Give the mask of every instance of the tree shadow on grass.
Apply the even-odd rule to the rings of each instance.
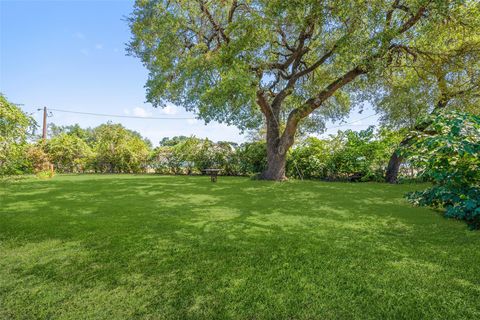
[[[39,316],[58,316],[61,309],[73,318],[84,306],[81,301],[89,301],[92,314],[106,312],[110,316],[130,318],[159,314],[179,318],[212,317],[222,318],[241,317],[311,318],[319,314],[334,317],[359,315],[368,306],[374,306],[376,316],[385,317],[393,311],[431,316],[433,305],[438,314],[471,316],[478,311],[473,296],[480,286],[475,276],[478,270],[478,233],[469,233],[462,224],[446,220],[426,209],[410,207],[402,198],[404,192],[416,186],[393,186],[378,184],[325,183],[304,181],[278,183],[221,177],[215,185],[207,177],[121,176],[100,177],[57,177],[50,181],[37,181],[10,186],[2,202],[0,228],[0,269],[6,280],[0,283],[0,296],[13,313],[21,308]],[[35,309],[19,302],[20,297],[29,297],[44,307]],[[470,301],[470,308],[462,307],[459,300]],[[458,270],[468,270],[459,279]],[[46,292],[44,296],[37,296],[38,289]]]

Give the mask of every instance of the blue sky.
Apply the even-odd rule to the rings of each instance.
[[[0,0],[0,91],[12,102],[22,104],[25,111],[34,113],[36,119],[40,121],[42,113],[35,111],[40,107],[98,113],[126,115],[162,117],[195,117],[179,107],[171,105],[164,109],[156,109],[146,102],[144,86],[147,78],[147,72],[138,59],[125,55],[125,43],[129,42],[130,34],[125,18],[132,11],[133,1],[114,0],[110,1],[44,1]],[[195,135],[199,137],[207,137],[213,140],[227,140],[241,142],[245,139],[236,128],[217,123],[204,124],[202,120],[154,120],[100,117],[53,112],[53,116],[48,121],[60,125],[79,123],[82,126],[95,126],[109,120],[122,124],[131,129],[138,131],[151,140],[156,145],[160,139],[166,136],[183,135]],[[376,116],[341,128],[363,129],[376,121]],[[361,115],[354,113],[346,121],[351,122],[372,114],[372,110],[367,110]],[[333,128],[326,133],[335,133],[340,128]],[[339,124],[327,124],[331,127]]]

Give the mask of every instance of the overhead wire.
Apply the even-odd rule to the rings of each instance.
[[[49,111],[53,111],[65,113],[79,114],[97,116],[113,117],[122,118],[146,119],[159,120],[192,120],[197,118],[191,117],[159,117],[139,116],[123,115],[105,114],[99,113],[85,112],[66,110],[59,109],[53,108],[48,108]]]
[[[155,120],[195,120],[198,118],[192,117],[162,117],[140,116],[125,115],[111,114],[95,113],[91,112],[87,112],[68,110],[53,108],[48,108],[49,111],[54,111],[63,113],[80,114],[84,115],[101,116],[107,117],[126,118],[140,119]],[[367,126],[365,125],[354,125],[358,122],[372,117],[377,116],[377,114],[373,114],[347,123],[339,125],[326,128],[324,130],[328,130],[348,126]]]

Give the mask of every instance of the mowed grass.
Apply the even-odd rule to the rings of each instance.
[[[413,185],[359,184],[292,181],[281,183],[254,181],[244,178],[220,177],[215,185],[207,177],[108,175],[86,175],[82,176],[60,176],[44,181],[32,179],[0,186],[0,319],[369,319],[480,319],[480,232],[470,231],[463,222],[444,219],[439,212],[410,206],[402,197],[405,192],[420,187]]]

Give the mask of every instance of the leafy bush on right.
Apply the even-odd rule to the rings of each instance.
[[[480,117],[471,114],[458,112],[444,112],[433,115],[428,119],[428,128],[423,132],[417,133],[418,137],[410,149],[403,152],[419,167],[424,168],[421,175],[432,181],[434,186],[423,191],[414,192],[407,195],[408,199],[415,204],[422,206],[428,206],[440,208],[445,208],[445,216],[466,221],[472,229],[480,229]]]

